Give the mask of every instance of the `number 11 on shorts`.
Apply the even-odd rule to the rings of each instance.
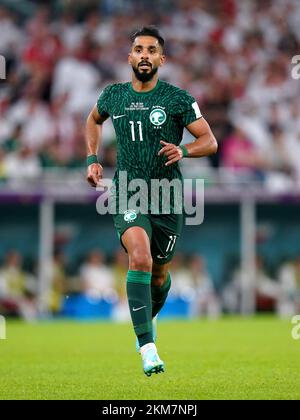
[[[171,252],[173,250],[176,240],[177,236],[175,235],[171,235],[169,236],[170,240],[167,247],[166,252],[167,254],[167,252]]]

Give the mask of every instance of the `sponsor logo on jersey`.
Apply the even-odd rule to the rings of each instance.
[[[135,210],[126,210],[124,214],[124,220],[129,223],[134,221],[137,218],[137,214]]]
[[[164,110],[159,108],[156,108],[152,110],[150,114],[150,120],[153,125],[158,126],[162,125],[166,120],[166,114]]]

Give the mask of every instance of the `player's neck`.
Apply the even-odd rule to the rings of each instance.
[[[138,80],[134,74],[132,76],[132,87],[134,90],[134,91],[142,93],[143,92],[147,92],[152,90],[155,88],[158,81],[158,75],[156,74],[150,81],[146,82],[142,82]]]

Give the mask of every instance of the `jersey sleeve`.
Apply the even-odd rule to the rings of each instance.
[[[97,108],[100,115],[105,118],[109,116],[110,114],[111,89],[111,85],[106,86],[102,92],[101,92],[97,101]]]
[[[185,127],[190,124],[196,120],[201,118],[202,116],[201,112],[197,103],[194,97],[193,97],[188,93],[184,91],[183,90],[178,100],[177,106],[178,108],[177,117],[182,125],[183,126]]]

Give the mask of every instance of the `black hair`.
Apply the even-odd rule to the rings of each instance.
[[[163,38],[160,34],[158,29],[154,26],[146,26],[134,32],[131,36],[131,41],[134,42],[135,38],[141,36],[151,36],[157,39],[162,49],[164,48],[164,44],[165,42]]]

